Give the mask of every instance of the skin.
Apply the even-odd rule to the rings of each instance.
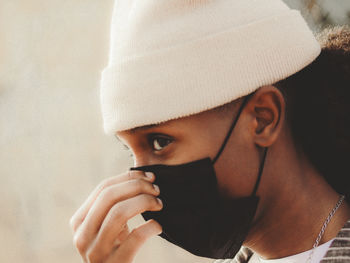
[[[327,183],[310,163],[302,152],[295,147],[285,116],[285,101],[279,90],[273,86],[265,86],[259,88],[246,104],[224,150],[214,166],[218,181],[219,191],[224,195],[236,198],[250,195],[255,184],[263,152],[263,147],[268,147],[262,178],[257,193],[260,199],[253,225],[244,244],[266,259],[281,258],[311,249],[326,218],[340,197]],[[154,175],[148,179],[142,171],[133,171],[105,179],[92,193],[72,217],[70,223],[74,236],[74,243],[85,262],[124,263],[132,262],[139,249],[150,237],[160,234],[162,229],[158,222],[151,220],[130,232],[126,224],[130,218],[147,210],[161,210],[162,204],[157,201],[158,192],[153,188]],[[133,152],[134,166],[148,165],[160,163],[167,164],[179,164],[206,157],[214,158],[225,137],[242,101],[241,97],[233,103],[223,112],[211,110],[157,124],[117,132],[115,136]],[[320,244],[328,241],[336,236],[338,232],[350,217],[350,206],[344,201],[333,217],[327,227]]]

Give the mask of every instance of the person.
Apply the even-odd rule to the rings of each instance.
[[[239,262],[349,262],[350,258],[350,189],[347,177],[347,162],[350,148],[349,101],[350,95],[350,28],[345,26],[328,29],[315,37],[297,11],[291,9],[280,0],[273,0],[266,2],[250,0],[224,1],[116,1],[112,20],[110,62],[101,75],[101,101],[105,132],[118,138],[133,153],[134,165],[130,170],[102,181],[70,219],[70,223],[74,236],[74,244],[85,262],[96,263],[131,263],[140,248],[150,237],[158,235],[196,255],[212,258],[218,263]],[[128,220],[141,213],[147,221],[131,231],[127,224]]]

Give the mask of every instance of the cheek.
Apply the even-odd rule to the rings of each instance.
[[[236,145],[235,149],[229,152],[224,151],[217,161],[214,166],[216,173],[218,184],[219,192],[224,196],[236,198],[243,197],[251,195],[256,181],[258,170],[259,164],[254,152],[246,147],[243,147],[239,145]]]
[[[198,132],[191,132],[191,134],[188,134],[182,138],[178,139],[176,143],[175,152],[173,156],[174,160],[175,160],[179,163],[183,163],[207,157],[213,157],[217,150],[217,142],[213,142],[211,138],[202,133]]]

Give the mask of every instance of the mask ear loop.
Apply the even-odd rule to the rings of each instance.
[[[241,105],[233,123],[232,123],[230,128],[218,152],[212,162],[213,165],[217,160],[222,152],[236,124],[243,109],[248,100],[248,99],[254,92],[245,97],[244,100]]]
[[[251,195],[254,196],[255,196],[262,176],[263,169],[265,162],[267,152],[268,148],[269,147],[264,147],[264,152],[262,162],[260,163],[258,177],[255,184],[253,191]]]

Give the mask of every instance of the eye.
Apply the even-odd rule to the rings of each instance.
[[[172,142],[172,139],[162,136],[156,135],[152,135],[149,139],[151,147],[156,151],[160,151],[165,147]]]

